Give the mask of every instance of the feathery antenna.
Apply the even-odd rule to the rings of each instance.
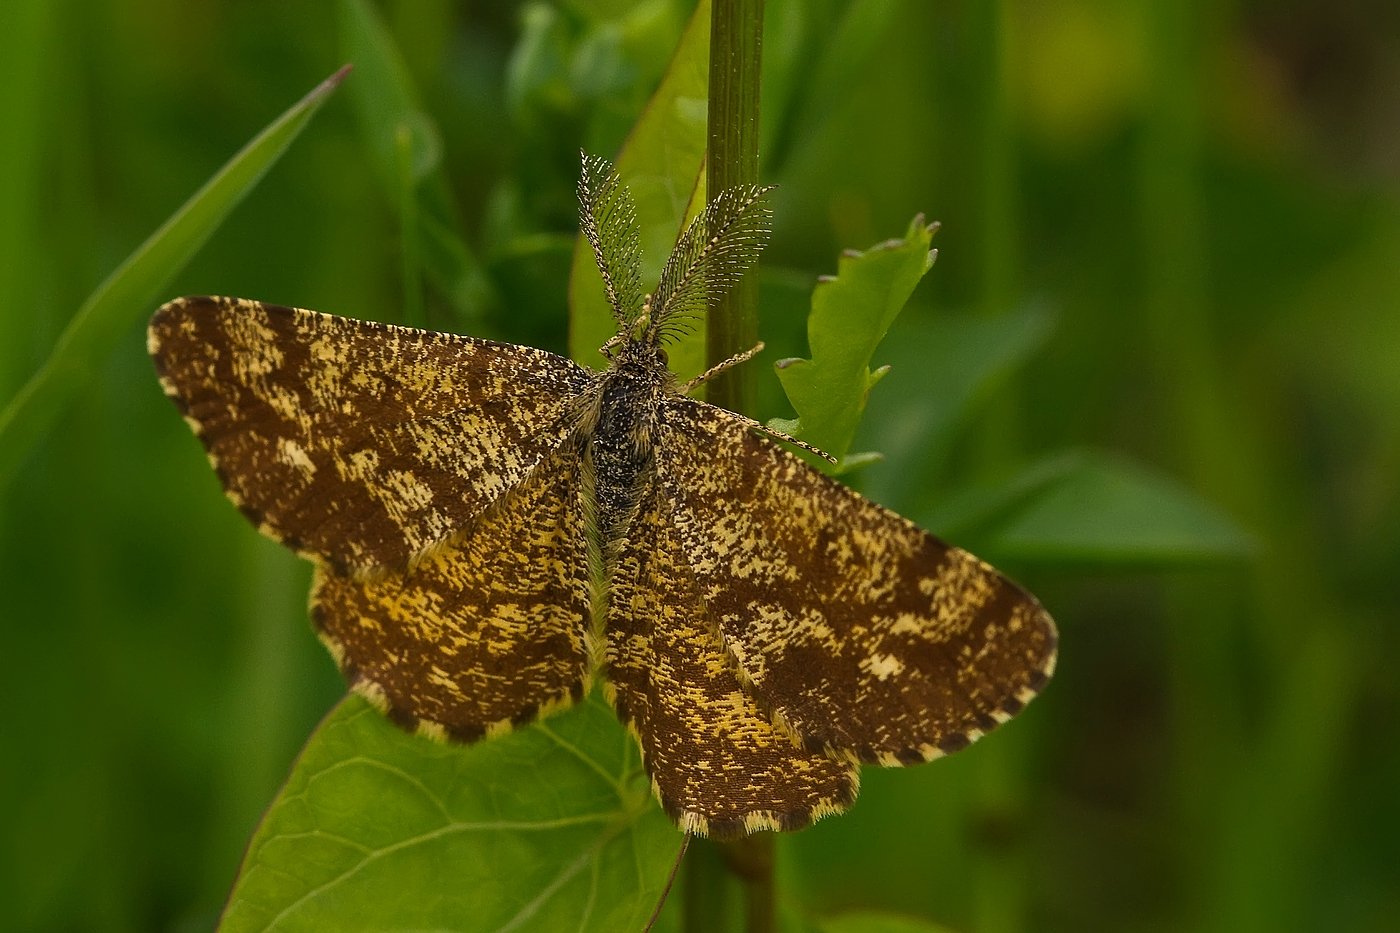
[[[651,304],[652,311],[646,334],[649,339],[683,333],[756,262],[771,233],[771,212],[764,197],[771,188],[746,185],[727,189],[720,193],[686,229],[665,265]]]
[[[604,159],[581,152],[582,168],[578,189],[581,231],[592,247],[603,281],[610,307],[619,327],[624,329],[637,320],[642,308],[640,230],[632,197],[611,163]]]

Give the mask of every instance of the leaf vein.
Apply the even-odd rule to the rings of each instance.
[[[545,821],[499,821],[472,823],[454,823],[429,832],[410,837],[380,849],[373,850],[354,865],[327,881],[312,888],[284,908],[266,925],[265,930],[275,929],[283,920],[307,902],[353,876],[372,863],[397,851],[458,832],[481,831],[541,831],[594,822],[610,822],[616,818],[616,812],[568,817]],[[568,879],[563,878],[553,883],[536,901],[542,903],[542,898]],[[611,838],[611,834],[606,834],[600,844]],[[585,861],[591,849],[582,856]]]

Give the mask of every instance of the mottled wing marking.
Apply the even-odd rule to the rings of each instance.
[[[164,387],[206,446],[230,498],[265,533],[304,554],[327,560],[344,573],[398,567],[460,528],[518,482],[566,435],[572,401],[592,379],[587,369],[543,351],[454,335],[425,332],[236,299],[188,298],[166,304],[152,318],[147,339]]]
[[[557,451],[499,505],[406,572],[362,581],[321,569],[312,594],[312,615],[319,632],[354,688],[377,702],[400,725],[434,736],[468,741],[504,730],[578,699],[583,695],[587,664],[584,636],[589,610],[590,582],[585,544],[580,457],[572,450]]]
[[[750,430],[737,416],[692,399],[673,399],[663,407],[656,455],[658,478],[673,511],[677,536],[710,613],[758,702],[811,747],[852,754],[869,763],[910,764],[958,750],[1018,712],[1048,680],[1055,661],[1056,633],[1052,620],[1033,597],[986,564],[852,492]]]
[[[800,749],[790,736],[778,732],[741,686],[718,637],[705,620],[705,612],[654,485],[645,492],[609,584],[607,651],[609,694],[620,716],[637,735],[656,795],[681,830],[727,838],[763,829],[794,829],[847,808],[857,793],[858,773],[849,763]]]

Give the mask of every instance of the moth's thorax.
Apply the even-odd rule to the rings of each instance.
[[[639,338],[626,340],[618,351],[613,364],[612,372],[624,374],[629,378],[645,384],[654,384],[659,388],[674,384],[674,380],[668,369],[668,358],[665,351],[656,340],[643,336]]]
[[[604,542],[618,539],[635,504],[640,481],[652,468],[652,456],[658,408],[665,397],[675,393],[675,380],[666,368],[664,352],[639,342],[626,346],[603,377],[597,420],[589,440],[598,528]]]

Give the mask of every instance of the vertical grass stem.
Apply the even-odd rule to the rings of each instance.
[[[417,184],[414,169],[412,130],[406,123],[398,123],[395,133],[395,149],[401,231],[401,255],[403,290],[403,320],[406,325],[421,328],[426,326],[424,311],[418,244],[418,228]]]
[[[708,198],[713,198],[727,188],[758,182],[760,80],[764,0],[714,0],[711,17],[706,165]],[[773,892],[773,834],[759,833],[738,841],[718,845],[730,873],[740,881],[745,891],[747,933],[770,933],[777,928]],[[712,309],[707,319],[707,365],[713,366],[754,345],[758,338],[757,280],[752,271]],[[749,416],[756,413],[756,383],[752,366],[736,366],[707,385],[708,401]],[[722,899],[724,878],[698,873],[687,877],[687,933],[700,932],[696,899]]]

